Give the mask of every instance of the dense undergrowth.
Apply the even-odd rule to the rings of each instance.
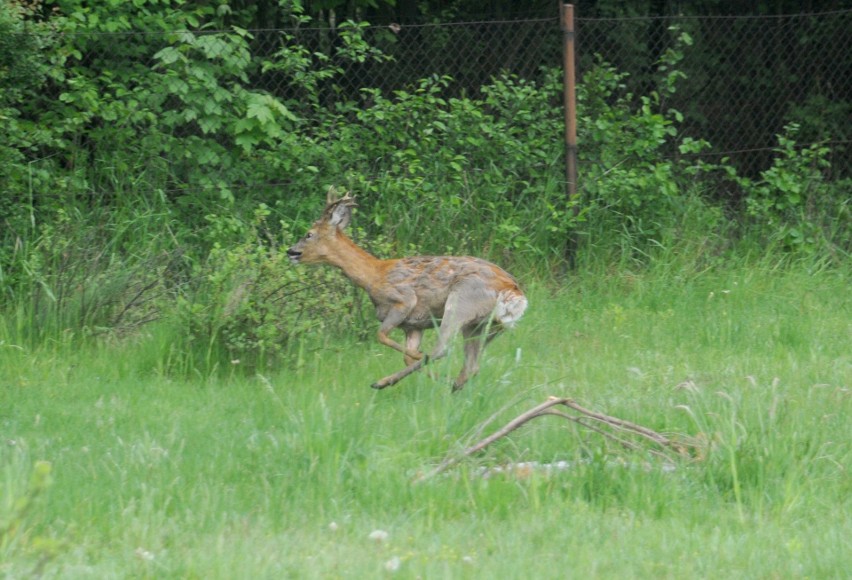
[[[80,57],[84,49],[99,55],[109,37],[75,31],[70,21],[55,19],[38,30],[21,10],[3,7],[0,23],[15,42],[5,63],[9,85],[0,100],[2,174],[0,204],[0,341],[26,348],[85,340],[128,340],[165,327],[174,339],[158,363],[173,370],[209,373],[239,358],[252,368],[288,358],[299,337],[316,331],[365,333],[372,315],[364,299],[334,272],[290,267],[283,250],[319,215],[325,191],[330,185],[350,189],[360,202],[353,237],[381,256],[433,253],[475,254],[494,260],[526,281],[560,285],[568,269],[567,252],[574,247],[573,266],[582,270],[639,269],[677,255],[677,268],[700,270],[755,256],[832,267],[847,261],[852,243],[848,180],[832,179],[828,148],[796,145],[796,123],[779,136],[775,163],[757,178],[742,177],[729,163],[706,164],[699,154],[713,145],[679,135],[680,113],[664,105],[683,75],[676,68],[691,40],[674,29],[674,43],[659,63],[656,87],[644,96],[627,93],[625,75],[603,61],[586,73],[578,92],[581,182],[578,197],[567,200],[564,185],[561,92],[558,71],[545,70],[537,80],[497,77],[475,97],[446,97],[447,78],[431,77],[391,95],[365,89],[361,99],[325,107],[320,96],[340,71],[335,61],[384,58],[363,41],[358,24],[347,24],[334,60],[325,59],[290,38],[277,54],[256,61],[249,57],[251,35],[243,31],[217,35],[171,34],[166,43],[110,48],[112,52],[149,50],[155,67],[104,70]],[[257,69],[282,75],[292,87],[290,100],[250,89],[247,80]],[[188,10],[154,26],[171,31],[204,16]],[[61,95],[57,101],[38,97],[47,86]]]

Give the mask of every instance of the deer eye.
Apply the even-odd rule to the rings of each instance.
[[[313,232],[309,232],[305,234],[305,239],[308,240],[314,237],[314,233]]]

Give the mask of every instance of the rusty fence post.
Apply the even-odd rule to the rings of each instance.
[[[575,217],[579,212],[579,206],[576,199],[577,193],[577,142],[576,119],[575,64],[575,45],[574,6],[570,4],[564,4],[560,2],[560,24],[563,35],[563,72],[565,127],[566,202],[572,205]],[[572,234],[566,241],[565,252],[565,258],[570,268],[574,268],[578,243],[576,236]]]

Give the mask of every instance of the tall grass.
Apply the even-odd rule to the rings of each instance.
[[[31,232],[4,231],[1,240],[5,250],[0,256],[0,289],[4,299],[0,322],[0,340],[31,347],[50,342],[72,341],[95,335],[131,333],[161,315],[158,302],[174,299],[174,288],[186,282],[186,257],[177,235],[174,217],[164,200],[151,200],[147,196],[133,195],[131,201],[97,207],[82,208],[73,205],[44,212],[44,219],[34,224]]]
[[[13,533],[0,525],[0,571],[14,577],[36,570],[63,577],[282,577],[376,576],[394,570],[405,577],[633,576],[638,577],[840,577],[850,568],[850,459],[850,308],[848,271],[822,271],[758,261],[680,272],[665,264],[641,270],[599,270],[577,275],[558,288],[532,285],[530,310],[520,326],[489,346],[482,374],[455,396],[441,376],[452,377],[461,358],[458,352],[434,368],[439,380],[417,374],[389,391],[371,391],[368,384],[402,365],[400,357],[377,344],[318,333],[302,342],[292,365],[248,375],[234,363],[229,372],[194,379],[158,371],[160,353],[169,352],[169,333],[152,327],[148,337],[119,344],[38,348],[0,347],[0,466],[3,481],[0,522],[15,514],[15,502],[32,494],[27,482],[37,461],[49,461],[53,483],[16,522]],[[571,396],[591,407],[653,427],[706,438],[707,454],[670,471],[646,457],[624,452],[587,433],[547,419],[528,426],[445,475],[414,485],[413,477],[471,440],[481,422],[499,411],[498,424],[550,395]],[[484,478],[479,468],[518,460],[567,461],[570,467],[560,472]]]

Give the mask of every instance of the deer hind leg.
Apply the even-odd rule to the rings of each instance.
[[[460,373],[453,383],[453,392],[461,390],[469,379],[479,372],[479,359],[487,344],[503,331],[503,327],[499,323],[487,322],[465,327],[462,332],[465,340],[464,349],[465,358],[463,366]]]

